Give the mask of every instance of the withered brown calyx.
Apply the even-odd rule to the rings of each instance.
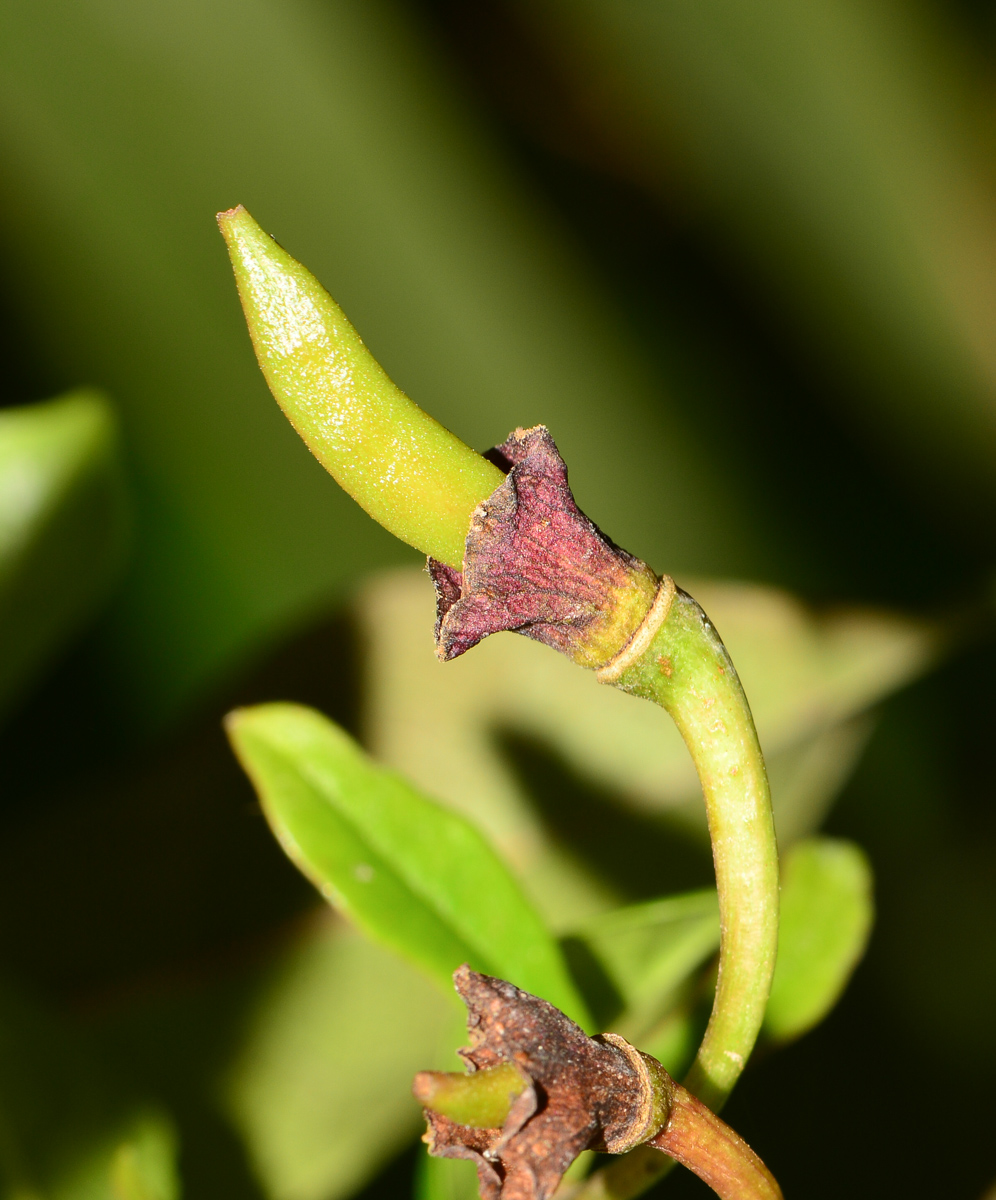
[[[460,1052],[472,1073],[511,1061],[529,1083],[514,1101],[502,1128],[485,1129],[464,1125],[427,1109],[429,1152],[436,1156],[469,1159],[476,1163],[482,1200],[544,1200],[553,1194],[570,1163],[586,1148],[620,1153],[653,1137],[667,1122],[670,1110],[670,1088],[674,1086],[660,1065],[612,1034],[591,1038],[554,1006],[501,980],[475,972],[465,965],[454,974],[455,987],[467,1006],[471,1047]],[[416,1077],[415,1093],[420,1094],[420,1077]]]
[[[540,426],[527,430],[517,429],[487,456],[508,472],[505,482],[475,511],[468,534],[462,572],[430,558],[427,566],[437,591],[436,647],[439,657],[447,661],[465,652],[491,633],[513,630],[550,645],[583,666],[598,669],[623,648],[648,613],[657,591],[658,578],[646,564],[613,544],[578,508],[568,485],[567,469],[547,428]]]

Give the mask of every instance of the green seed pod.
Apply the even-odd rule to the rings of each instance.
[[[415,405],[384,372],[336,303],[316,279],[258,226],[244,206],[218,214],[219,227],[227,242],[242,303],[256,355],[274,397],[307,446],[334,478],[373,518],[400,539],[452,567],[462,567],[465,541],[474,509],[503,482],[503,473]]]

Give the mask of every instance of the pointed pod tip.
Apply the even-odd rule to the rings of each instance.
[[[424,1107],[431,1107],[432,1103],[439,1091],[439,1086],[437,1080],[437,1072],[423,1071],[415,1075],[412,1085],[412,1093],[415,1099]]]
[[[253,237],[267,239],[268,235],[262,230],[244,205],[239,204],[231,208],[217,213],[216,220],[221,233],[229,247],[230,252],[234,252],[237,244],[248,236],[251,240]]]
[[[489,1067],[467,1073],[428,1071],[419,1072],[413,1080],[412,1093],[423,1107],[461,1125],[482,1129],[496,1129],[504,1126],[514,1102],[531,1084],[531,1078],[512,1061],[504,1061]]]
[[[234,733],[243,721],[248,709],[241,707],[232,710],[225,715],[222,720],[223,727],[228,734]]]
[[[243,214],[249,215],[244,205],[239,204],[227,210],[220,211],[216,215],[216,219],[222,228],[230,221],[237,218]]]
[[[471,516],[503,480],[502,472],[416,406],[388,377],[337,304],[316,278],[255,221],[243,205],[216,214],[219,227],[227,245],[244,313],[258,361],[275,399],[314,455],[346,491],[395,536],[443,563],[461,565]]]

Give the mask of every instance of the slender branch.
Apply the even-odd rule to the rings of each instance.
[[[663,1130],[648,1143],[688,1168],[708,1185],[723,1200],[782,1200],[782,1192],[772,1173],[739,1135],[706,1106],[681,1086],[675,1084],[669,1121]]]
[[[761,1028],[777,951],[778,885],[777,851],[766,771],[748,703],[726,648],[700,605],[665,577],[655,602],[643,625],[617,657],[598,672],[598,679],[661,705],[671,715],[690,751],[702,785],[710,831],[721,916],[721,942],[717,988],[709,1024],[686,1083],[688,1090],[712,1109],[721,1108],[742,1071]],[[644,1146],[594,1174],[572,1194],[572,1200],[632,1200],[664,1175],[672,1164]]]
[[[629,647],[597,674],[600,680],[660,704],[672,716],[692,756],[702,785],[711,837],[720,908],[721,940],[718,983],[710,1021],[686,1085],[712,1109],[722,1105],[738,1078],[760,1032],[777,953],[778,861],[767,776],[750,710],[734,666],[716,630],[697,602],[665,578],[653,609],[632,642],[639,646],[635,655]]]

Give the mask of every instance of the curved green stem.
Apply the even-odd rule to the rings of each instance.
[[[719,1109],[733,1088],[753,1048],[762,1024],[777,952],[778,900],[777,849],[765,766],[747,700],[727,650],[700,605],[665,577],[654,605],[643,626],[617,657],[597,674],[600,680],[663,706],[675,722],[693,758],[703,788],[712,845],[721,917],[721,943],[717,987],[709,1025],[684,1086],[711,1109]],[[574,1193],[573,1200],[631,1200],[669,1169],[670,1163],[644,1146],[598,1173]]]
[[[696,601],[665,579],[656,605],[642,631],[647,646],[634,646],[641,634],[599,676],[600,680],[662,705],[674,720],[693,758],[702,785],[712,845],[721,917],[721,944],[716,994],[710,1021],[686,1086],[712,1109],[722,1105],[738,1078],[760,1032],[777,953],[778,891],[777,849],[766,772],[751,713],[734,666],[716,630]]]

